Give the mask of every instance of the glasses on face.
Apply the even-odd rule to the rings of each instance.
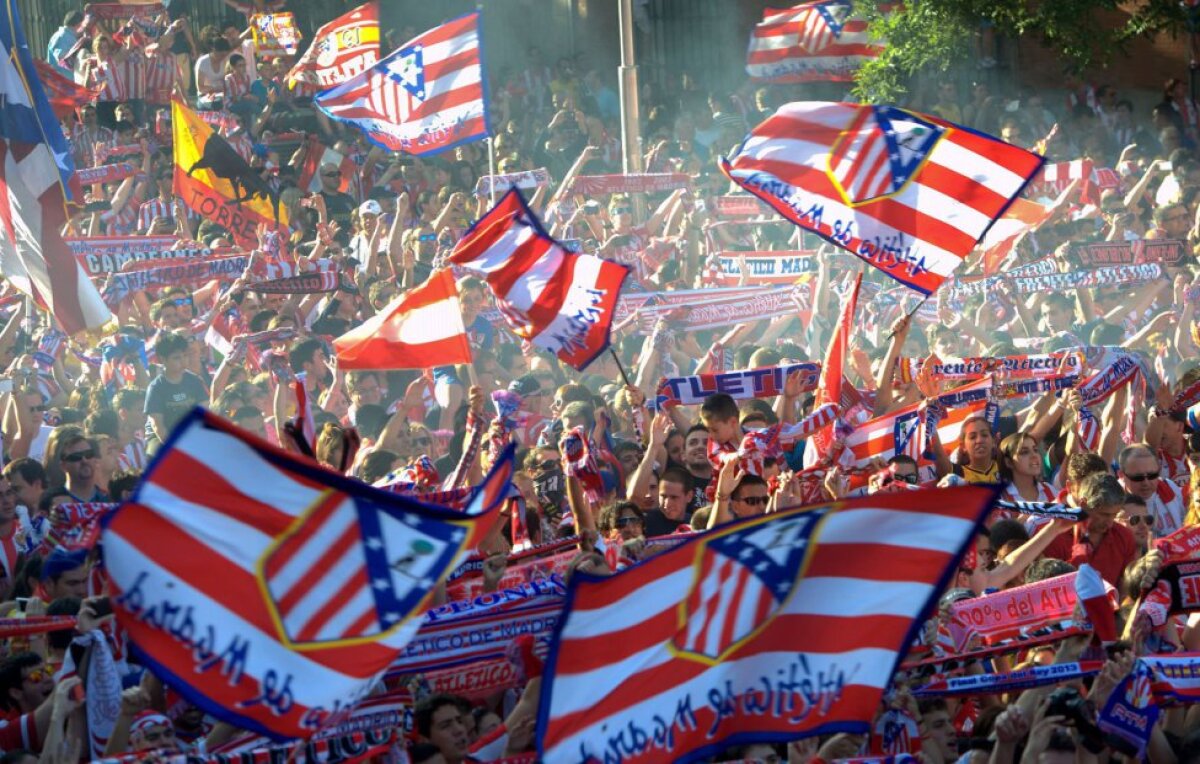
[[[428,447],[431,443],[431,439],[428,437],[416,437],[411,440],[411,442],[414,446],[423,447]]]
[[[321,175],[327,178],[339,178],[341,173],[335,172],[326,172]]]
[[[899,481],[914,485],[918,484],[918,475],[914,474],[910,474],[898,475],[894,474],[890,476],[892,480]]]
[[[95,458],[95,451],[91,449],[79,451],[63,455],[61,458],[63,462],[72,463],[76,463]]]
[[[631,211],[631,207],[616,207],[612,209],[612,215],[630,214],[632,210]]]
[[[639,524],[642,522],[637,516],[624,516],[617,519],[616,524],[619,527],[627,527],[632,525]]]
[[[52,677],[52,672],[46,666],[38,666],[30,671],[25,678],[26,681],[39,682],[43,681]]]
[[[1143,523],[1148,527],[1153,527],[1154,523],[1154,516],[1148,515],[1132,515],[1127,518],[1128,525],[1131,527],[1135,527]]]
[[[1129,481],[1138,483],[1150,480],[1157,480],[1160,476],[1160,471],[1138,474],[1126,474],[1125,476]]]
[[[420,234],[418,237],[418,241],[423,242],[427,242],[436,241],[436,234],[432,233],[426,234]]]
[[[769,500],[769,496],[754,496],[748,497],[734,499],[749,506],[765,506]]]

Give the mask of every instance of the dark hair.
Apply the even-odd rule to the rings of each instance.
[[[293,372],[298,373],[303,371],[303,364],[311,362],[316,353],[323,348],[323,343],[319,340],[315,338],[308,338],[297,342],[293,344],[289,351],[289,359]]]
[[[607,532],[617,529],[617,521],[623,512],[630,511],[634,513],[640,522],[644,523],[644,513],[635,503],[628,501],[620,501],[607,504],[601,508],[597,518],[597,524],[600,530]]]
[[[1146,501],[1142,498],[1134,494],[1126,493],[1123,500],[1123,504],[1132,504],[1143,507],[1147,506]]]
[[[119,390],[114,394],[112,406],[116,410],[134,408],[140,410],[144,407],[145,399],[145,390],[134,387],[127,387]]]
[[[414,723],[418,733],[428,739],[432,730],[432,719],[434,714],[443,707],[450,705],[460,710],[470,707],[470,702],[465,698],[455,695],[444,693],[435,693],[418,702],[414,709]]]
[[[10,480],[13,475],[17,474],[27,483],[31,485],[39,482],[45,487],[47,480],[45,469],[39,461],[28,457],[23,457],[7,463],[3,469],[3,476]]]
[[[360,469],[360,478],[367,483],[373,483],[388,474],[391,470],[393,465],[399,457],[397,453],[384,449],[372,451],[363,459]]]
[[[356,410],[354,418],[355,429],[364,437],[373,440],[377,440],[387,424],[389,417],[385,408],[379,404],[364,404]]]
[[[990,529],[990,541],[998,553],[1000,548],[1012,541],[1023,543],[1029,540],[1029,534],[1021,522],[1011,519],[1003,519],[994,523]]]
[[[766,481],[760,476],[752,474],[745,474],[731,493],[731,497],[735,494],[739,494],[743,488],[750,486],[767,486]]]
[[[667,467],[659,476],[659,483],[670,482],[682,485],[686,494],[692,487],[692,477],[685,469],[678,467]]]
[[[86,432],[90,435],[105,435],[115,440],[118,438],[119,422],[116,411],[109,409],[103,409],[92,413],[85,418],[84,425]]]
[[[77,616],[81,610],[82,600],[76,597],[60,597],[49,604],[46,609],[46,615],[53,616],[60,615]],[[48,642],[51,647],[57,650],[66,650],[72,644],[75,634],[74,629],[68,628],[49,632]]]
[[[160,362],[164,362],[167,357],[176,353],[182,352],[186,352],[189,344],[187,339],[181,335],[175,332],[166,332],[155,344],[155,352]]]
[[[887,465],[899,465],[910,466],[915,469],[919,469],[919,465],[917,461],[909,455],[901,453],[902,454],[897,454],[887,460]]]
[[[1065,461],[1064,480],[1078,486],[1089,475],[1100,473],[1107,473],[1108,467],[1103,458],[1091,452],[1076,452],[1069,455]]]
[[[110,479],[108,487],[108,495],[115,501],[120,501],[127,491],[131,493],[141,479],[141,471],[130,470],[119,472]]]
[[[725,421],[731,419],[738,420],[739,410],[735,401],[730,395],[723,393],[717,393],[704,399],[700,408],[700,418],[702,422]]]
[[[84,18],[84,14],[78,10],[71,10],[66,13],[63,18],[62,26],[66,26],[71,27],[76,26],[82,22]]]
[[[1026,583],[1034,583],[1076,571],[1075,567],[1065,561],[1054,558],[1042,557],[1030,564],[1025,573],[1024,579]]]
[[[12,689],[20,689],[23,683],[23,670],[33,668],[42,664],[43,660],[38,654],[31,652],[24,652],[9,657],[0,663],[0,707],[9,710],[15,709],[14,703],[9,694]]]

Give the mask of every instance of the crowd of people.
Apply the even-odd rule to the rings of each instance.
[[[985,290],[943,290],[924,310],[883,309],[894,285],[867,271],[846,374],[862,421],[937,397],[956,382],[902,370],[958,359],[1106,349],[1139,358],[1145,387],[1122,387],[1092,413],[1076,389],[1004,399],[999,417],[972,416],[961,423],[957,440],[855,469],[839,458],[857,422],[843,421],[829,454],[804,439],[770,441],[759,463],[745,459],[744,438],[811,414],[814,398],[794,373],[775,400],[712,394],[697,406],[656,407],[659,378],[823,360],[850,279],[867,266],[821,247],[794,313],[692,331],[674,314],[647,328],[634,316],[613,328],[613,347],[580,373],[516,338],[499,319],[484,281],[463,274],[457,288],[474,362],[427,370],[341,371],[331,343],[443,267],[457,240],[492,202],[476,188],[490,166],[484,142],[430,158],[388,153],[312,107],[314,89],[285,82],[294,59],[256,55],[248,14],[285,9],[286,2],[228,1],[228,24],[195,28],[181,2],[147,22],[68,14],[49,42],[45,60],[96,96],[62,121],[77,170],[132,160],[137,173],[89,188],[66,233],[74,241],[168,235],[172,247],[237,251],[234,236],[175,196],[170,101],[181,93],[278,194],[288,222],[283,232],[261,232],[260,250],[286,251],[299,262],[333,261],[342,278],[335,293],[263,294],[247,288],[246,279],[134,291],[115,304],[117,331],[66,337],[9,282],[0,294],[7,316],[0,337],[4,464],[0,486],[0,611],[4,621],[74,615],[73,628],[5,638],[0,666],[0,744],[5,762],[215,751],[239,734],[179,698],[120,645],[94,547],[55,547],[55,529],[101,504],[126,500],[177,422],[199,404],[283,449],[298,450],[294,381],[301,380],[315,427],[309,452],[322,466],[377,485],[402,479],[426,490],[477,483],[498,439],[517,442],[521,523],[500,522],[483,547],[485,587],[497,588],[514,551],[574,537],[580,550],[558,575],[613,572],[665,548],[652,542],[801,503],[966,482],[1001,484],[1006,499],[1083,508],[1082,523],[997,508],[944,597],[919,654],[953,654],[936,633],[954,603],[1093,567],[1116,592],[1129,639],[1110,645],[1098,677],[1062,683],[1095,714],[1141,654],[1200,650],[1200,619],[1184,615],[1149,625],[1134,616],[1167,559],[1157,541],[1200,525],[1200,422],[1172,402],[1199,379],[1196,246],[1200,237],[1200,108],[1176,79],[1148,114],[1110,86],[1067,76],[1059,89],[1029,92],[978,81],[966,93],[948,80],[910,105],[1066,161],[1084,158],[1114,172],[1092,199],[1079,181],[1063,186],[1054,213],[1013,246],[1006,268],[1048,259],[1059,274],[1081,269],[1075,246],[1097,242],[1182,241],[1185,255],[1149,282],[1019,294],[1000,280]],[[579,56],[553,60],[531,47],[523,66],[495,74],[488,93],[497,175],[546,169],[530,200],[552,235],[576,249],[630,266],[624,293],[661,293],[755,283],[747,271],[721,283],[715,276],[740,253],[815,249],[808,236],[765,209],[730,220],[720,199],[736,195],[718,162],[780,103],[807,98],[805,87],[748,83],[733,92],[708,92],[692,77],[641,87],[645,172],[689,175],[686,189],[580,194],[575,178],[622,172],[616,77]],[[1087,761],[1119,750],[1095,744],[1086,722],[1065,716],[1052,686],[975,696],[914,700],[914,677],[901,674],[878,716],[914,729],[905,747],[929,764]],[[479,698],[424,692],[413,676],[412,728],[388,756],[445,764],[528,754],[533,750],[537,679]],[[108,739],[90,751],[78,671],[97,640],[110,640],[124,689]],[[829,761],[881,753],[874,733],[733,748],[714,760]],[[1185,705],[1160,717],[1148,755],[1155,764],[1200,762],[1200,709]],[[970,664],[973,673],[1075,661],[1089,649],[1086,633]],[[559,449],[571,433],[583,433],[598,455],[597,481],[588,481]],[[492,423],[494,392],[517,407],[503,433]],[[971,258],[955,286],[982,272]],[[385,38],[400,43],[417,30],[396,30]]]

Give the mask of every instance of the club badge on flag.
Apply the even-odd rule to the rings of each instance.
[[[915,634],[996,496],[994,488],[971,486],[940,491],[878,494],[837,504],[788,510],[724,525],[605,578],[575,573],[545,668],[537,727],[539,756],[544,761],[692,762],[710,756],[730,745],[788,740],[833,732],[867,733],[883,692]]]
[[[333,341],[340,369],[388,369],[427,368],[471,362],[470,346],[464,326],[454,279],[449,269],[435,273],[423,284],[401,295],[366,322]]]
[[[518,337],[551,352],[579,371],[609,346],[611,326],[618,295],[629,268],[595,256],[571,254],[547,234],[517,188],[512,188],[462,237],[448,261],[481,276],[488,284],[509,327]]]
[[[255,14],[250,20],[257,55],[264,57],[295,56],[302,35],[297,28],[294,14],[290,12],[283,13]]]
[[[112,579],[114,611],[148,666],[177,691],[215,717],[260,734],[304,738],[361,700],[420,627],[420,614],[433,590],[479,542],[508,487],[512,469],[511,448],[476,491],[467,512],[454,511],[375,489],[276,448],[199,408],[179,423],[130,500],[107,519],[102,539],[105,565]]]
[[[930,295],[951,274],[1042,165],[1042,158],[1025,150],[943,120],[891,106],[825,102],[798,102],[785,105],[754,129],[732,156],[722,160],[722,169],[733,181],[775,208],[784,217],[852,253],[914,290]]]
[[[485,138],[488,134],[487,113],[481,58],[480,14],[476,12],[447,22],[411,40],[387,57],[356,76],[315,96],[314,103],[329,117],[357,127],[375,144],[392,151],[420,155],[435,154],[463,143]]]
[[[322,26],[316,33],[310,47],[287,75],[287,82],[292,86],[298,83],[324,88],[332,87],[368,69],[378,61],[380,36],[378,0],[371,0]]]
[[[177,99],[172,101],[174,169],[174,191],[189,208],[229,231],[239,246],[254,248],[258,243],[257,229],[261,223],[273,229],[287,224],[286,209],[281,205],[278,193],[220,136],[193,111]]]
[[[765,8],[762,21],[752,30],[746,65],[747,74],[755,80],[777,83],[795,83],[817,81],[849,82],[858,68],[866,61],[878,57],[884,48],[883,42],[871,40],[866,19],[853,16],[853,3],[848,0],[821,0],[816,2],[805,2],[788,9]]]

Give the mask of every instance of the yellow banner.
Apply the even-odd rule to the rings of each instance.
[[[257,247],[257,229],[260,223],[273,228],[287,225],[286,212],[280,204],[278,194],[231,146],[194,112],[176,99],[172,104],[175,173],[174,178],[174,191],[191,209],[229,231],[238,245],[246,247]]]

